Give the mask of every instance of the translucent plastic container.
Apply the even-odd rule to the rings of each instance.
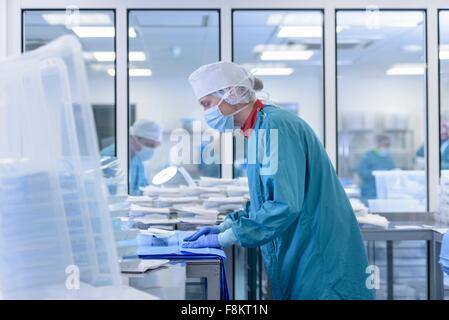
[[[368,202],[369,207],[369,211],[373,213],[380,212],[420,212],[426,210],[425,204],[417,200],[413,199],[369,199]]]
[[[60,287],[64,284],[66,277],[65,271],[67,267],[74,264],[62,191],[59,185],[59,165],[60,155],[56,146],[57,138],[50,132],[53,127],[52,119],[48,117],[45,100],[41,87],[42,81],[40,66],[32,61],[0,63],[0,244],[0,295],[6,299],[18,299],[37,298],[40,288],[48,286]]]
[[[101,172],[94,120],[87,92],[87,84],[81,47],[77,39],[72,36],[66,36],[36,50],[18,57],[8,59],[0,63],[0,183],[0,268],[0,294],[5,298],[23,298],[46,299],[44,287],[65,288],[67,266],[74,265],[79,268],[80,280],[91,285],[120,285],[120,278],[110,216]],[[80,297],[74,290],[73,297]]]
[[[378,199],[414,199],[420,201],[425,201],[426,195],[426,176],[424,171],[389,170],[391,171],[373,171],[373,175],[375,176],[377,196]]]

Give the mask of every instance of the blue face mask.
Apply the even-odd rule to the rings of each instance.
[[[223,115],[218,106],[227,98],[227,94],[223,96],[218,104],[211,107],[204,112],[205,119],[208,125],[212,128],[222,133],[226,131],[226,130],[230,130],[234,129],[234,116],[250,106],[249,104],[242,108],[236,111],[229,115]]]
[[[217,104],[214,106],[205,111],[204,115],[207,123],[210,127],[220,132],[225,132],[225,130],[232,129],[234,128],[234,122],[233,115],[226,116],[222,114]]]
[[[141,145],[141,150],[136,152],[136,156],[140,158],[142,162],[143,161],[147,161],[151,159],[153,157],[154,153],[154,148],[152,148],[145,146]]]
[[[389,155],[389,150],[385,148],[379,148],[378,153],[380,156],[384,157],[388,155]]]

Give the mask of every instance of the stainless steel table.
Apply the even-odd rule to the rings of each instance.
[[[206,278],[206,288],[207,300],[221,300],[221,284],[220,259],[216,259],[198,260],[184,260],[186,264],[187,268],[187,278]]]
[[[437,228],[447,228],[447,225],[442,225],[434,221],[432,213],[411,213],[389,214],[382,214],[390,220],[390,224],[388,229],[383,229],[361,228],[362,236],[365,241],[386,241],[387,245],[387,295],[388,299],[393,299],[393,241],[411,241],[418,240],[427,242],[427,280],[428,298],[432,300],[440,300],[444,299],[444,277],[439,262],[439,256],[443,234],[432,229]],[[398,229],[397,226],[406,227],[418,226],[422,228]]]
[[[216,259],[199,260],[179,259],[171,260],[169,264],[157,269],[148,271],[144,273],[122,273],[122,277],[126,283],[133,287],[160,297],[160,298],[174,300],[185,299],[186,285],[187,278],[204,278],[206,289],[206,300],[220,300],[221,296],[220,289],[221,280],[220,265],[220,259]]]
[[[366,241],[385,241],[387,254],[387,298],[392,300],[393,296],[393,241],[426,241],[427,245],[427,293],[428,299],[435,300],[444,300],[444,277],[439,262],[439,253],[440,253],[443,234],[434,230],[434,228],[448,228],[448,225],[442,225],[434,221],[431,213],[426,212],[424,213],[415,213],[383,214],[390,222],[388,229],[370,228],[361,228],[362,237]],[[257,281],[248,276],[248,292],[262,292],[260,287],[261,281]],[[250,270],[247,274],[256,274],[260,267],[257,265],[259,260],[252,258],[247,260],[247,266]],[[398,229],[398,226],[419,226],[422,228]],[[256,255],[260,254],[256,251],[254,251]],[[269,294],[265,297],[270,298]]]

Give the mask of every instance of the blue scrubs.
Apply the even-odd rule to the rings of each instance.
[[[270,141],[271,129],[278,129],[278,149],[268,143],[263,147],[257,142],[255,154],[264,154],[268,150],[265,157],[271,161],[271,167],[263,165],[264,161],[257,157],[257,161],[248,160],[247,168],[251,201],[246,204],[245,209],[230,214],[232,232],[243,247],[253,247],[260,246],[266,270],[271,280],[274,299],[373,299],[373,292],[366,287],[365,282],[368,276],[365,272],[368,263],[359,227],[350,203],[323,146],[310,127],[301,119],[292,113],[273,106],[266,105],[258,114],[256,124],[249,141],[258,141],[262,135],[266,133],[266,141]],[[273,159],[277,159],[277,168]]]
[[[396,166],[394,161],[390,155],[382,155],[376,150],[371,150],[364,155],[361,159],[358,164],[357,172],[360,177],[362,181],[361,186],[361,195],[362,201],[366,204],[368,199],[376,199],[377,197],[375,178],[372,172],[376,170],[393,170]]]
[[[142,161],[136,155],[130,159],[129,168],[129,195],[141,195],[140,187],[148,186],[148,181],[145,175],[145,169]],[[100,151],[102,156],[115,156],[115,144],[112,144]]]

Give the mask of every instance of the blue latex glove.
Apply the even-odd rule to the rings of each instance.
[[[220,233],[220,229],[218,227],[214,226],[210,227],[210,226],[206,227],[203,227],[201,228],[196,232],[188,237],[185,238],[184,241],[194,241],[201,237],[201,236],[206,235],[212,234],[216,234]]]
[[[218,235],[216,234],[210,234],[203,236],[195,241],[188,242],[184,242],[182,245],[183,248],[221,248],[221,247],[218,240]]]

